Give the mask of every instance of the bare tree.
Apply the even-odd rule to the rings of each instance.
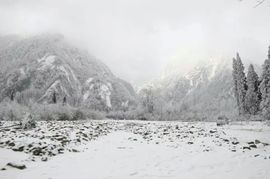
[[[256,8],[261,5],[263,4],[267,4],[265,3],[268,1],[269,4],[270,1],[268,0],[254,0],[252,1],[256,1],[253,3],[255,3],[254,8]],[[245,0],[239,0],[241,2]],[[267,5],[270,6],[270,4]]]

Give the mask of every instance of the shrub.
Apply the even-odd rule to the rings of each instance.
[[[43,105],[36,104],[32,109],[32,113],[36,115],[38,119],[43,120],[62,120],[60,121],[69,120],[76,120],[95,119],[103,119],[104,117],[104,115],[100,112],[94,111],[87,109],[75,108],[68,105],[53,104],[49,104]]]
[[[87,119],[100,120],[105,118],[105,117],[104,113],[98,111],[88,110],[83,110],[86,118]]]
[[[1,103],[0,104],[0,120],[12,120],[10,121],[18,120],[22,120],[23,116],[24,118],[25,113],[29,111],[29,108],[26,107],[18,104],[17,102],[3,102]]]
[[[80,120],[84,119],[82,120],[86,119],[86,117],[85,113],[78,109],[74,111],[72,118],[72,120],[79,120],[82,119]]]
[[[58,113],[58,115],[57,120],[60,121],[66,121],[73,120],[73,118],[69,118],[71,117],[66,113]]]
[[[36,127],[36,122],[30,113],[26,113],[24,117],[21,122],[21,125],[23,129],[28,130]]]
[[[10,102],[4,102],[0,103],[0,120],[22,120],[24,117],[26,113],[28,113],[32,115],[34,120],[44,120],[48,121],[57,120],[63,121],[68,120],[79,120],[92,119],[97,120],[104,119],[105,117],[104,113],[98,111],[94,111],[90,109],[82,108],[78,108],[72,107],[68,105],[54,104],[44,104],[30,103],[29,107],[19,104],[16,102],[12,102],[8,101]]]

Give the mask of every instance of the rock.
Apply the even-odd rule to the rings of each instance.
[[[45,162],[49,160],[48,159],[47,157],[43,157],[42,156],[41,161]]]
[[[75,153],[80,152],[76,149],[72,149],[72,152],[77,152]]]
[[[20,146],[22,147],[14,148],[12,149],[13,151],[20,152],[24,151],[24,146]]]
[[[8,163],[7,166],[8,166],[22,170],[26,168],[27,167],[23,164],[22,164]]]
[[[246,146],[244,146],[243,149],[245,150],[249,149],[247,150],[251,150],[251,148]]]
[[[32,155],[39,156],[43,153],[42,152],[41,148],[37,147],[38,148],[34,148],[32,153],[34,154]]]
[[[14,142],[10,142],[9,144],[8,142],[8,146],[13,147],[15,146],[15,143]]]
[[[146,136],[150,134],[149,132],[146,132],[142,135]]]
[[[2,171],[6,170],[6,168],[1,168]]]
[[[261,155],[257,154],[255,155],[253,156],[256,157],[260,156]]]
[[[255,145],[256,144],[262,143],[260,141],[256,139],[255,141]]]
[[[255,144],[253,141],[252,142],[248,142],[249,145],[251,145]]]
[[[212,130],[208,131],[212,134],[218,132],[213,130]]]
[[[232,144],[235,145],[239,144],[239,142],[237,141],[233,141]]]
[[[188,142],[189,145],[193,144],[193,142]]]
[[[223,139],[224,142],[229,142],[229,140],[227,139]]]
[[[250,145],[251,148],[256,148],[258,147],[254,144]]]
[[[49,150],[48,154],[50,157],[55,156],[57,155],[53,152],[51,150],[50,152]]]
[[[59,154],[63,154],[64,152],[64,148],[59,148],[58,151]]]

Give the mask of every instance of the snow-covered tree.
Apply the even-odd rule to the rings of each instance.
[[[140,92],[140,96],[141,100],[140,98],[143,108],[147,111],[145,112],[152,113],[154,112],[154,93],[152,87],[147,88],[143,89]]]
[[[239,111],[239,104],[238,89],[238,85],[237,87],[238,83],[238,79],[237,81],[238,77],[238,73],[237,62],[235,58],[233,58],[233,71],[232,76],[233,74],[234,89],[234,95],[237,103],[238,109]],[[239,112],[240,114],[240,111]]]
[[[258,76],[254,69],[253,65],[251,64],[249,67],[247,77],[247,83],[248,89],[246,95],[245,103],[247,112],[252,115],[254,115],[258,113],[259,109],[260,102],[259,95],[259,81]]]
[[[268,111],[269,111],[270,105],[270,59],[266,59],[263,65],[263,70],[261,79],[260,90],[262,99],[260,107],[264,114],[265,113]]]
[[[246,113],[245,97],[246,95],[247,86],[246,82],[246,78],[244,70],[244,66],[238,53],[237,52],[236,61],[234,58],[233,63],[233,74],[235,89],[235,95],[237,102],[239,113],[239,115],[242,115]]]

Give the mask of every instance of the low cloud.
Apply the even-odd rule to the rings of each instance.
[[[270,9],[266,4],[253,9],[254,1],[220,0],[189,1],[173,0],[164,1],[160,0],[117,0],[113,1],[107,0],[56,0],[6,0],[0,2],[0,34],[18,34],[29,35],[50,32],[62,33],[76,44],[88,49],[90,53],[99,58],[112,69],[116,75],[136,85],[140,85],[154,78],[159,77],[166,67],[171,68],[177,67],[181,71],[185,71],[198,61],[225,56],[230,60],[237,50],[245,60],[260,64],[266,57],[268,45],[270,45]]]

